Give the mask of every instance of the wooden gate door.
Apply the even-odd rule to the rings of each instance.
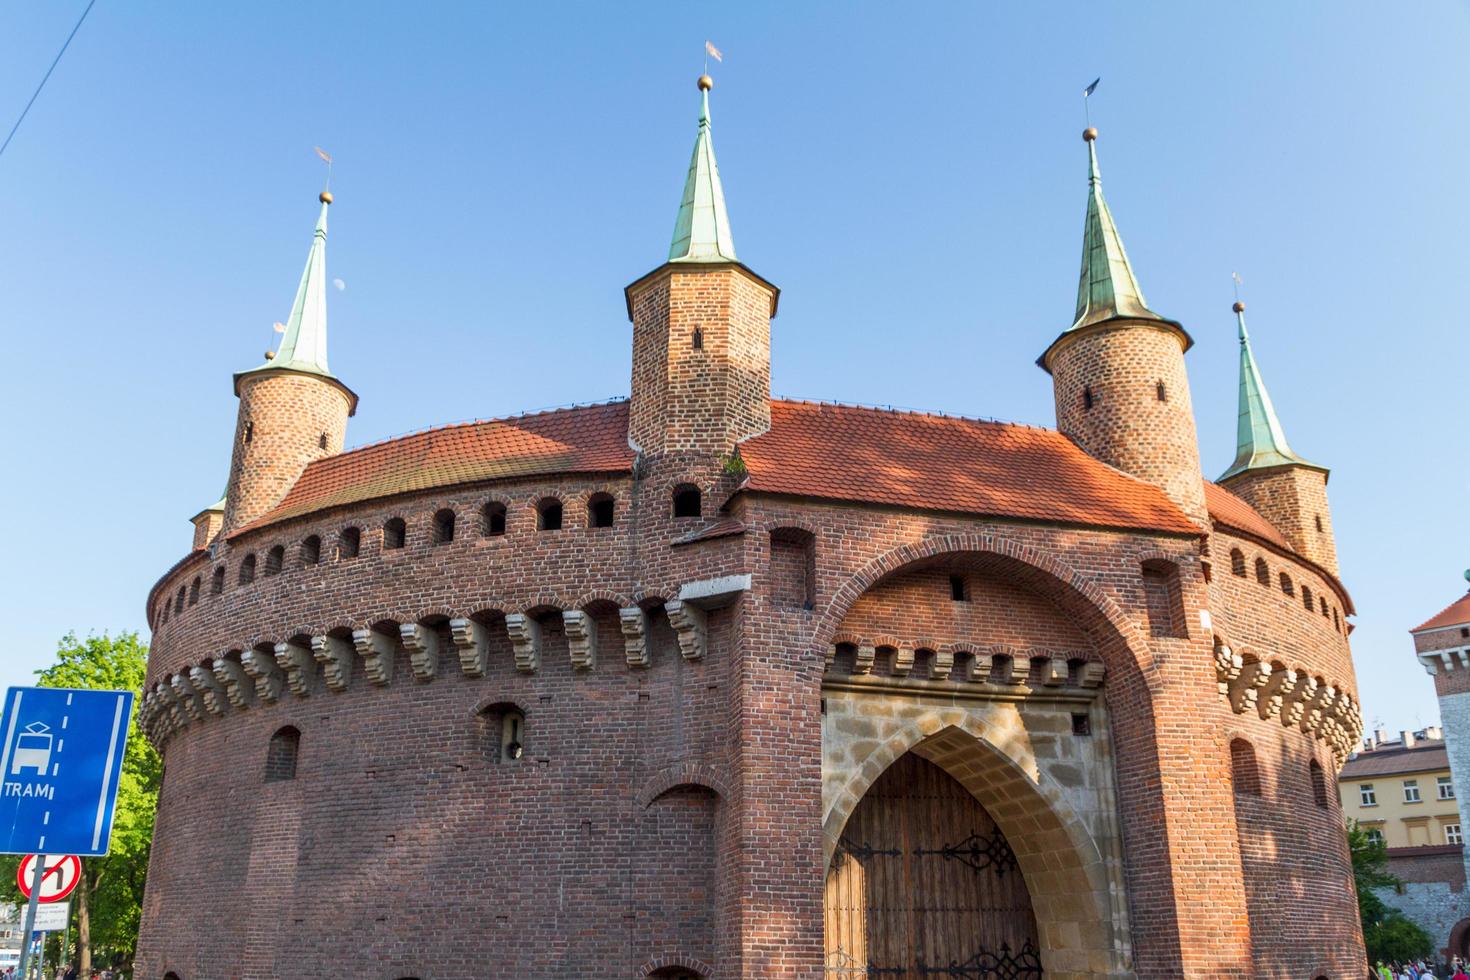
[[[1009,845],[979,801],[940,767],[909,753],[895,762],[870,788],[849,819],[828,871],[825,888],[826,976],[830,980],[882,977],[903,980],[1037,980],[1043,976],[1037,946],[1037,932],[1029,894]]]

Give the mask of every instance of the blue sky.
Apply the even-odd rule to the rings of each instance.
[[[1080,89],[1102,75],[1092,107],[1108,198],[1153,309],[1183,321],[1198,341],[1188,360],[1206,474],[1218,475],[1234,457],[1236,362],[1230,272],[1243,276],[1257,356],[1295,449],[1328,467],[1344,578],[1360,610],[1353,639],[1367,721],[1395,729],[1433,722],[1436,704],[1405,631],[1461,594],[1470,557],[1461,421],[1467,344],[1465,162],[1470,156],[1470,7],[1464,3],[1155,5],[809,4],[175,4],[100,0],[0,165],[0,321],[9,369],[0,393],[0,512],[8,516],[0,588],[8,636],[2,681],[24,683],[65,631],[143,629],[146,590],[190,545],[188,517],[216,498],[225,479],[235,412],[230,373],[257,363],[286,314],[309,243],[322,169],[313,144],[336,156],[329,272],[347,287],[330,295],[333,369],[363,397],[349,446],[440,423],[626,394],[630,332],[619,291],[665,256],[694,131],[703,39],[722,47],[711,111],[735,238],[743,260],[784,289],[774,333],[774,390],[784,396],[888,404],[1053,425],[1051,386],[1032,361],[1072,317],[1086,188]],[[0,5],[0,125],[9,128],[85,1]]]

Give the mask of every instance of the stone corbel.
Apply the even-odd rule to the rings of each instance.
[[[1097,661],[1088,661],[1083,664],[1079,679],[1080,686],[1087,689],[1096,689],[1101,687],[1105,677],[1106,669],[1104,663]]]
[[[649,621],[647,613],[641,607],[620,608],[619,613],[620,629],[624,639],[624,650],[626,663],[631,667],[648,667],[651,663],[647,643]]]
[[[1280,720],[1284,727],[1291,727],[1299,724],[1306,713],[1307,707],[1315,701],[1319,695],[1319,686],[1315,678],[1302,675],[1289,698],[1284,698],[1280,716]]]
[[[214,660],[212,667],[215,676],[222,686],[230,703],[237,709],[246,709],[252,704],[250,696],[255,687],[240,663],[228,658],[222,657]]]
[[[954,654],[952,650],[944,649],[935,649],[933,657],[930,663],[929,675],[931,679],[944,680],[949,679],[953,669]]]
[[[704,609],[691,605],[685,601],[675,599],[666,603],[665,608],[671,625],[675,630],[681,653],[686,660],[701,660],[707,651],[707,616]]]
[[[488,667],[489,637],[486,627],[476,620],[465,618],[456,618],[449,621],[451,642],[457,651],[463,676],[475,678],[483,677]]]
[[[284,673],[286,686],[292,693],[299,697],[309,696],[314,666],[311,650],[299,644],[284,641],[276,644],[274,648],[276,663]]]
[[[853,669],[853,674],[870,674],[876,659],[876,646],[869,644],[859,644],[856,648]]]
[[[1220,694],[1228,699],[1232,686],[1239,678],[1244,666],[1243,657],[1234,653],[1228,646],[1218,645],[1215,648],[1215,661],[1218,686]]]
[[[1057,686],[1065,684],[1069,678],[1070,672],[1067,660],[1062,657],[1051,657],[1045,663],[1043,671],[1043,683],[1047,686]]]
[[[352,636],[353,645],[363,660],[365,673],[369,681],[376,686],[388,686],[392,678],[394,658],[397,644],[392,637],[369,628],[361,628],[353,631]]]
[[[146,690],[143,696],[143,704],[139,711],[139,721],[152,742],[157,746],[162,742],[165,736],[165,723],[166,713],[156,687]]]
[[[241,663],[243,670],[254,680],[257,697],[267,703],[274,703],[281,697],[285,677],[273,657],[260,650],[248,649],[242,652]]]
[[[597,626],[594,618],[584,610],[567,610],[562,613],[564,628],[568,641],[571,664],[574,670],[584,671],[592,669],[595,665],[596,653]]]
[[[512,644],[517,671],[525,673],[534,673],[539,667],[543,643],[543,630],[539,621],[523,613],[510,613],[505,619],[506,630]]]
[[[190,720],[200,721],[204,720],[204,710],[201,705],[198,693],[187,676],[178,673],[172,678],[171,685],[176,698],[176,703],[180,705]]]
[[[430,681],[434,677],[439,657],[439,636],[436,630],[416,623],[400,624],[400,636],[404,647],[408,650],[411,669],[416,679],[420,681]]]
[[[993,658],[991,654],[974,653],[971,659],[964,679],[971,682],[989,682],[993,665]]]
[[[348,640],[326,634],[311,636],[311,650],[314,661],[322,665],[324,681],[329,689],[336,692],[345,691],[348,687],[351,675],[354,651],[354,645]]]
[[[222,716],[231,708],[223,686],[216,678],[211,668],[196,665],[190,669],[189,675],[192,684],[201,697],[205,708],[213,715]]]
[[[1318,697],[1314,701],[1302,718],[1298,728],[1305,734],[1313,734],[1319,731],[1337,699],[1342,692],[1333,685],[1327,685],[1319,691]]]
[[[1259,694],[1259,690],[1268,682],[1271,672],[1271,665],[1258,661],[1244,663],[1237,677],[1229,683],[1227,696],[1233,712],[1238,714],[1255,707]]]
[[[891,663],[891,673],[895,676],[907,676],[912,670],[915,660],[915,649],[911,646],[901,646],[895,647]]]
[[[162,738],[170,737],[174,732],[188,724],[189,719],[170,683],[161,683],[154,689],[159,705],[159,719]]]
[[[1269,720],[1281,712],[1286,701],[1290,698],[1298,683],[1299,675],[1288,667],[1277,670],[1273,669],[1257,698],[1257,711],[1261,720]]]

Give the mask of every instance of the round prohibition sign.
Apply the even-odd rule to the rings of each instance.
[[[38,900],[43,903],[59,901],[66,898],[74,889],[81,875],[81,863],[79,857],[72,855],[46,855],[41,889]],[[28,855],[20,863],[17,873],[17,883],[22,894],[29,899],[36,866],[37,855]]]

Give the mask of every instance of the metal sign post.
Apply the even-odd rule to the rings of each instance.
[[[31,885],[30,894],[21,934],[23,938],[18,972],[21,977],[26,977],[27,962],[32,940],[32,936],[45,870],[45,855],[37,855]]]

